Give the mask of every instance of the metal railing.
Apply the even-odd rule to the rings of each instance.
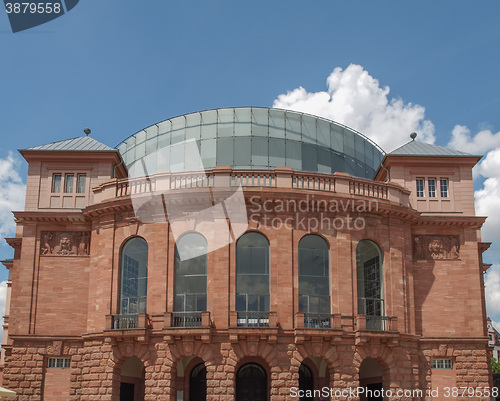
[[[198,327],[202,326],[202,312],[194,311],[189,312],[172,312],[172,327]]]
[[[237,326],[246,327],[269,327],[269,312],[237,312]]]
[[[304,318],[304,328],[333,328],[333,315],[328,314],[305,313]]]
[[[366,315],[366,329],[369,330],[376,330],[385,331],[390,330],[390,326],[391,318],[386,316]]]
[[[125,329],[129,329],[138,328],[139,318],[138,320],[139,316],[138,314],[123,314],[119,315],[113,315],[112,318],[112,329],[116,330]]]

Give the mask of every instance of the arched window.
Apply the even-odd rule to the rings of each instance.
[[[145,240],[139,237],[134,237],[127,241],[122,249],[121,256],[120,304],[120,314],[126,315],[142,313],[146,313],[147,295],[148,256],[148,246]]]
[[[206,381],[206,368],[204,363],[200,363],[193,368],[191,372],[189,386],[189,401],[205,401],[206,399],[207,386]]]
[[[236,309],[238,312],[238,325],[249,326],[267,326],[269,323],[269,309],[270,305],[269,286],[269,243],[266,237],[261,234],[254,232],[248,232],[240,237],[236,246]]]
[[[259,365],[255,363],[249,363],[244,365],[238,370],[236,378],[236,401],[267,401],[267,375],[265,370]]]
[[[367,329],[384,329],[384,296],[383,281],[382,254],[380,248],[373,241],[363,240],[359,242],[356,251],[357,273],[358,303],[358,313],[367,315]]]
[[[302,392],[302,396],[300,397],[300,401],[313,401],[314,399],[313,395],[314,387],[314,381],[312,372],[310,368],[302,362],[299,369],[299,388]]]
[[[300,240],[298,249],[299,251],[299,312],[305,312],[305,327],[330,327],[330,307],[329,250],[327,242],[321,237],[317,235],[311,234],[305,236]]]
[[[184,235],[177,240],[175,251],[175,281],[174,286],[175,290],[174,309],[174,326],[197,326],[201,325],[201,312],[207,310],[207,240],[199,233],[192,232]]]

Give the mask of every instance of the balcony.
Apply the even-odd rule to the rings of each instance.
[[[304,328],[315,328],[326,329],[333,328],[334,315],[330,314],[322,314],[308,313],[304,313]]]
[[[285,189],[317,191],[357,196],[391,202],[406,207],[410,207],[409,196],[409,191],[398,185],[390,182],[379,182],[350,176],[345,173],[326,174],[318,173],[295,171],[289,168],[277,168],[273,170],[234,170],[224,167],[218,167],[212,170],[174,173],[169,171],[158,172],[152,176],[110,180],[94,188],[94,203],[130,196],[138,195],[155,196],[171,191],[207,188],[217,188],[224,189],[241,187],[245,188],[258,187]]]
[[[172,327],[202,327],[202,311],[198,312],[172,312]]]
[[[270,327],[270,315],[269,317],[270,312],[237,312],[237,327]]]
[[[107,335],[112,335],[113,337],[120,336],[143,336],[146,334],[146,330],[150,328],[150,323],[148,314],[142,313],[137,314],[128,314],[106,315],[105,331]]]

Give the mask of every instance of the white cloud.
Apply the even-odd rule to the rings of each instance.
[[[431,121],[425,119],[425,108],[419,105],[405,102],[401,99],[392,98],[388,97],[390,90],[389,86],[381,87],[378,80],[374,78],[360,65],[351,64],[344,70],[339,67],[335,68],[327,79],[327,91],[309,92],[302,87],[297,88],[284,94],[279,95],[273,103],[273,107],[294,110],[324,117],[348,126],[369,137],[386,151],[391,151],[409,141],[409,133],[416,131],[419,135],[419,140],[430,143],[434,143],[434,126]]]
[[[5,159],[0,159],[0,237],[4,237],[13,234],[15,230],[14,218],[12,214],[12,210],[20,210],[24,209],[24,204],[26,187],[17,171],[20,165],[20,160],[14,156],[10,151],[8,155]]]
[[[482,130],[472,137],[471,132],[468,127],[461,125],[456,125],[452,132],[452,138],[448,144],[448,147],[474,154],[483,154],[493,149],[500,147],[500,131],[494,134],[489,130]]]
[[[500,265],[493,265],[488,271],[485,277],[485,291],[488,314],[492,319],[497,330],[500,328],[496,323],[499,319],[500,315]]]

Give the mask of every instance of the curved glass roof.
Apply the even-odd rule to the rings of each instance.
[[[117,146],[128,169],[138,161],[147,165],[148,174],[163,170],[184,171],[199,169],[200,164],[192,161],[192,153],[177,145],[184,143],[196,143],[200,155],[203,168],[210,169],[216,166],[229,166],[235,169],[273,169],[277,167],[289,167],[295,170],[325,173],[344,172],[354,176],[372,179],[382,160],[384,153],[380,147],[361,134],[343,125],[318,117],[298,112],[271,108],[248,107],[215,109],[192,113],[172,118],[153,125],[132,135]]]

